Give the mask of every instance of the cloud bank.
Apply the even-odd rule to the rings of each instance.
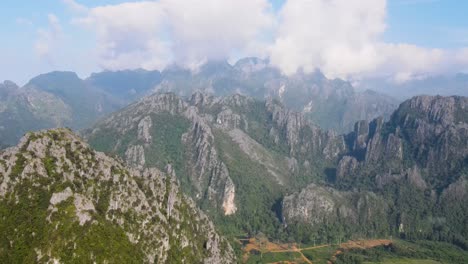
[[[268,0],[167,0],[130,2],[114,5],[110,5],[88,8],[72,0],[62,0],[72,9],[77,11],[73,23],[94,32],[96,36],[96,47],[101,67],[114,70],[129,68],[161,69],[173,62],[193,68],[208,60],[230,59],[234,57],[247,56],[269,57],[272,64],[278,67],[286,74],[293,74],[299,70],[310,72],[320,69],[326,76],[358,80],[365,77],[386,76],[400,82],[419,76],[447,71],[468,69],[468,49],[454,50],[431,49],[420,47],[406,43],[389,43],[382,41],[386,26],[387,0],[286,0],[279,11],[274,11]]]

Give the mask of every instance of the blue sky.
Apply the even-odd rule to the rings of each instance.
[[[94,71],[98,71],[107,67],[97,54],[96,47],[99,43],[99,35],[88,28],[78,25],[73,21],[83,14],[78,14],[61,0],[1,0],[0,7],[3,13],[0,17],[0,41],[1,45],[0,54],[0,79],[10,79],[22,85],[35,75],[53,70],[71,70],[76,71],[83,77]],[[450,52],[468,47],[468,1],[446,0],[389,0],[386,2],[385,21],[386,28],[383,33],[379,35],[379,39],[385,43],[394,44],[403,43],[415,45],[423,49],[431,49],[435,48]],[[91,9],[98,6],[115,5],[127,2],[122,0],[75,0],[79,4]],[[53,55],[49,58],[38,54],[37,47],[40,38],[49,44]],[[280,13],[285,4],[285,0],[270,0],[276,17]],[[60,32],[58,38],[51,28],[51,15],[57,18]],[[347,77],[348,71],[339,70],[331,72],[343,73]],[[308,66],[304,63],[297,62],[298,66]],[[324,64],[315,63],[316,68]],[[263,34],[272,34],[271,30]],[[237,46],[232,49],[239,50]],[[297,65],[293,64],[295,70]],[[351,71],[350,76],[355,73]]]

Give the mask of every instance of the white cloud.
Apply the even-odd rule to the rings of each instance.
[[[168,0],[129,2],[92,8],[85,7],[72,0],[62,0],[72,9],[82,12],[73,21],[85,26],[96,34],[98,59],[103,67],[109,69],[140,68],[153,69],[161,69],[174,62],[190,66],[195,66],[208,59],[230,59],[243,56],[255,56],[270,57],[272,63],[289,75],[300,69],[309,72],[319,69],[329,77],[338,77],[354,80],[377,76],[390,76],[397,81],[403,81],[416,76],[467,67],[468,61],[461,59],[467,57],[466,52],[424,48],[405,43],[387,43],[382,40],[386,28],[387,0],[287,0],[276,14],[268,0]]]
[[[147,2],[134,2],[98,7],[90,9],[86,16],[75,20],[75,23],[84,25],[96,33],[97,41],[97,48],[101,63],[104,68],[111,69],[134,68],[145,67],[159,68],[163,67],[170,61],[169,46],[168,40],[162,37],[166,15],[159,2]]]
[[[57,43],[60,38],[62,34],[62,28],[59,19],[53,14],[48,14],[48,28],[46,29],[41,28],[37,30],[38,37],[35,43],[35,49],[36,53],[40,58],[48,60],[50,62],[52,62],[55,49],[57,48]]]
[[[386,0],[288,0],[280,13],[280,24],[275,42],[270,48],[271,61],[288,74],[293,73],[300,69],[309,72],[319,69],[329,77],[338,77],[346,79],[358,80],[366,77],[389,76],[397,82],[403,82],[418,76],[458,70],[468,65],[468,61],[463,63],[462,51],[455,51],[425,48],[405,43],[385,43],[382,39],[385,31],[386,5]]]
[[[265,0],[210,0],[202,1],[162,0],[158,2],[148,1],[134,2],[98,7],[90,9],[86,16],[75,20],[78,24],[86,25],[96,33],[99,53],[103,67],[112,69],[141,67],[146,68],[161,68],[174,61],[187,65],[196,65],[207,59],[221,59],[228,58],[233,52],[246,51],[256,46],[259,34],[273,24],[270,4]]]
[[[173,51],[176,60],[185,63],[195,63],[207,59],[226,59],[235,52],[241,51],[245,52],[256,45],[261,32],[272,27],[274,20],[270,4],[265,0],[227,0],[223,1],[215,0],[207,0],[203,1],[191,0],[161,0],[168,15],[168,21],[173,42]]]
[[[382,0],[288,0],[280,13],[280,25],[275,42],[271,48],[271,61],[287,73],[294,73],[300,68],[307,72],[313,71],[318,67],[328,75],[334,77],[347,77],[348,75],[372,70],[379,59],[375,45],[379,36],[385,29],[386,2]]]

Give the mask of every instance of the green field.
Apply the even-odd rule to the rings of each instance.
[[[383,264],[438,264],[442,263],[434,260],[422,259],[409,259],[403,258],[401,259],[388,259],[381,262],[364,262],[364,264],[372,264],[376,263]]]
[[[301,251],[304,255],[306,257],[310,260],[315,264],[326,264],[328,260],[335,252],[338,248],[337,246],[328,246],[326,247],[313,249],[305,250]]]
[[[411,264],[415,263],[430,264],[442,263],[459,264],[464,264],[468,263],[468,251],[462,249],[452,244],[442,242],[424,241],[416,241],[412,242],[399,240],[395,240],[392,245],[386,246],[381,246],[365,250],[361,249],[353,249],[339,255],[335,263],[339,264],[342,263],[380,263]]]
[[[400,240],[394,240],[392,245],[386,246],[378,246],[373,248],[363,249],[355,249],[347,250],[336,256],[336,260],[333,261],[334,264],[369,264],[373,263],[386,264],[446,264],[464,264],[468,263],[468,252],[452,244],[442,242],[424,241],[416,241],[412,242]],[[258,251],[257,254],[251,254],[248,259],[247,263],[271,263],[283,261],[288,261],[296,263],[305,263],[299,252],[269,252],[261,254]],[[326,264],[332,257],[339,248],[339,246],[335,245],[303,250],[301,251],[304,256],[315,264]]]
[[[264,253],[263,256],[259,254],[260,255],[251,255],[248,260],[247,262],[248,264],[259,263],[269,263],[283,261],[293,261],[297,260],[297,261],[301,260],[301,257],[299,253],[295,252],[277,252],[279,253],[267,252],[269,253]]]

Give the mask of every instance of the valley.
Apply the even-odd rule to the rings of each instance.
[[[382,118],[357,122],[352,133],[341,134],[318,127],[301,113],[288,109],[276,99],[260,100],[238,94],[223,97],[197,92],[188,97],[181,97],[173,93],[154,93],[100,120],[92,127],[81,131],[82,140],[66,128],[27,134],[16,148],[6,149],[2,170],[2,191],[8,206],[3,210],[17,210],[9,197],[29,186],[11,179],[28,179],[36,172],[49,180],[31,185],[40,187],[35,192],[52,187],[53,193],[45,192],[40,200],[25,200],[30,207],[51,195],[65,196],[82,190],[81,180],[89,174],[94,181],[85,185],[96,191],[77,195],[88,202],[89,213],[78,213],[83,220],[97,217],[95,221],[114,219],[113,212],[100,202],[99,193],[109,193],[108,184],[121,190],[128,181],[100,182],[101,174],[108,175],[107,171],[85,171],[83,166],[99,166],[100,161],[91,160],[93,155],[108,155],[114,158],[122,169],[111,169],[111,175],[123,169],[138,176],[130,184],[146,195],[132,202],[132,206],[146,200],[135,216],[142,213],[133,224],[142,225],[148,221],[163,221],[174,208],[174,197],[181,197],[195,213],[194,218],[214,221],[207,225],[218,233],[213,262],[218,263],[222,246],[226,260],[235,258],[244,263],[272,263],[280,261],[303,263],[372,263],[377,255],[379,261],[389,261],[422,259],[441,261],[426,249],[429,242],[452,247],[444,258],[453,258],[454,263],[460,263],[467,246],[468,162],[468,141],[468,100],[464,97],[419,96],[403,102],[387,122]],[[188,248],[208,247],[201,240],[193,244],[183,237],[169,234],[168,251],[143,251],[140,257],[152,258],[156,253],[161,260],[203,259],[209,255],[189,255]],[[118,219],[116,229],[123,228],[129,241],[120,236],[127,248],[139,242],[130,231],[136,229]],[[394,253],[395,245],[406,247],[413,242],[423,254]],[[158,186],[166,186],[166,196],[153,197],[159,191],[148,189],[162,179]],[[193,236],[193,226],[181,221],[177,226],[189,229],[185,235]],[[169,211],[161,215],[157,209],[146,210],[154,204]],[[117,212],[130,209],[119,202],[114,202]],[[17,259],[19,252],[8,251],[6,258]],[[148,246],[155,242],[149,233],[143,244]],[[182,221],[192,221],[192,216],[184,210]],[[250,238],[239,243],[237,234],[245,234]],[[173,183],[177,188],[179,195],[173,196],[170,190]],[[182,255],[173,255],[177,247],[186,249]],[[29,250],[40,244],[40,240],[24,247]],[[6,234],[11,231],[8,223],[0,230]],[[78,204],[65,210],[81,212]],[[31,257],[42,258],[42,253],[28,253]],[[378,237],[394,237],[394,240],[374,240]],[[51,248],[49,258],[59,258]],[[151,176],[150,171],[157,171],[157,176]],[[117,195],[132,195],[126,191]],[[70,221],[67,216],[59,221]],[[36,163],[32,168],[26,163]],[[181,204],[177,209],[185,210]]]
[[[0,1],[0,159],[0,264],[135,264],[468,264],[468,15],[468,1],[402,0],[26,0],[22,1]]]
[[[375,263],[386,263],[404,264],[421,263],[425,264],[446,263],[462,263],[468,259],[468,254],[462,250],[452,246],[440,244],[444,247],[444,253],[440,254],[431,254],[427,252],[427,242],[421,241],[409,242],[397,239],[393,240],[389,239],[354,240],[342,243],[317,245],[299,245],[295,243],[287,243],[279,244],[271,242],[260,237],[261,238],[240,239],[239,241],[244,244],[242,248],[243,252],[242,263],[281,263],[285,264],[302,263],[326,264],[333,263],[362,263],[366,264]],[[431,246],[438,246],[434,242]]]

